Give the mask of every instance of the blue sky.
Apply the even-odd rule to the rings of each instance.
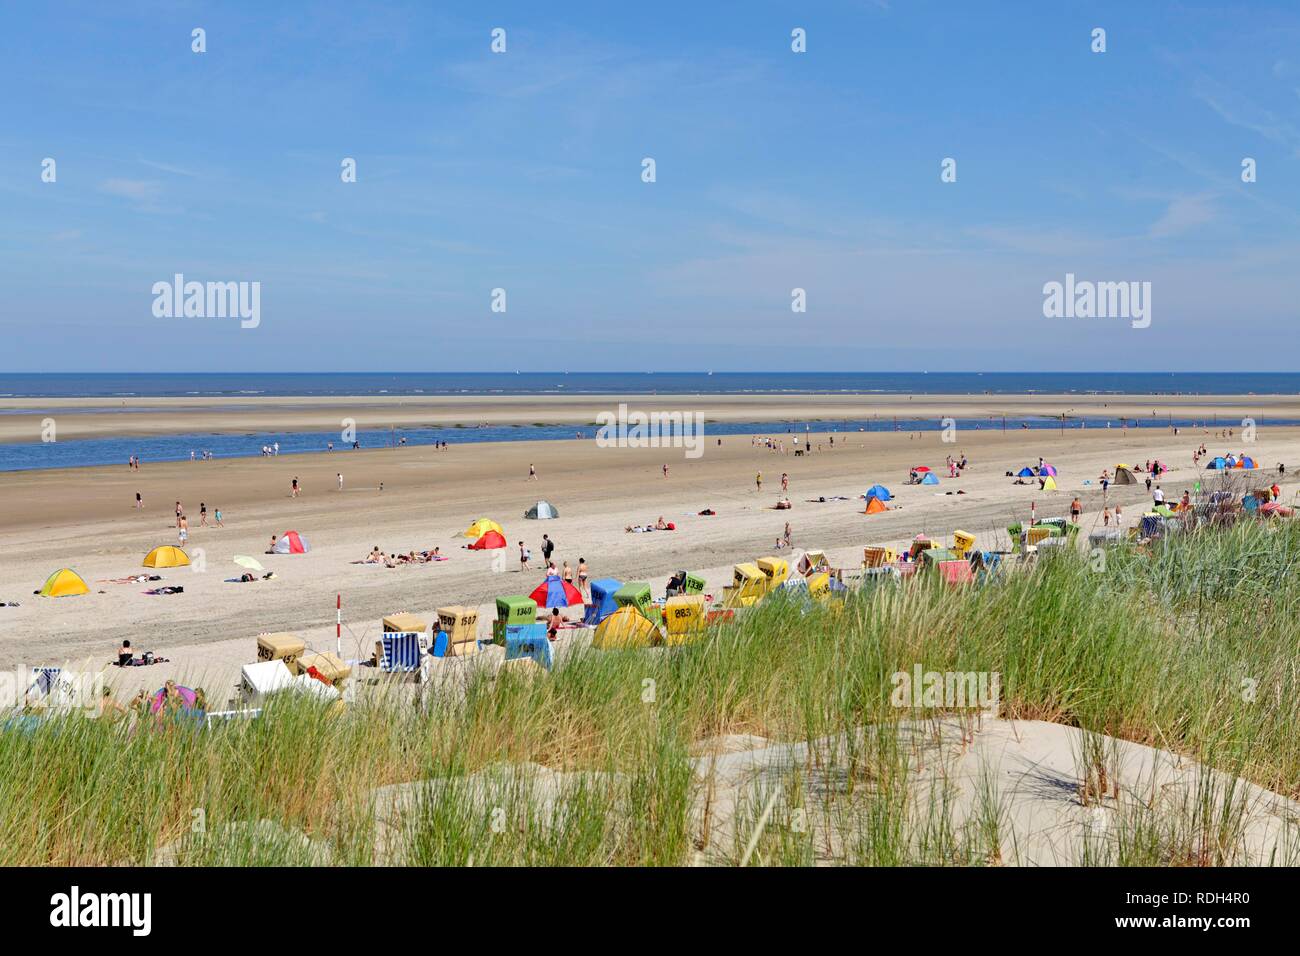
[[[176,3],[5,4],[0,39],[0,368],[11,371],[568,369],[869,370],[1294,370],[1300,349],[1294,330],[1300,295],[1300,6],[1292,3],[976,3],[929,0],[831,0],[815,3]],[[1123,319],[1044,319],[1042,286],[1070,272],[1085,280],[1152,282],[1152,326],[1135,330]],[[194,280],[261,282],[261,326],[246,330],[233,320],[155,318],[151,286],[179,272]],[[358,183],[340,182],[342,158],[357,159]],[[1258,182],[1241,183],[1242,157],[1258,161]],[[808,312],[790,312],[793,287],[807,289]],[[207,53],[190,52],[192,28],[207,30]],[[507,30],[507,53],[490,52],[492,28]],[[42,158],[57,160],[57,183],[40,182]],[[494,287],[507,289],[507,313],[489,311]],[[1090,52],[1092,28],[1106,28],[1107,52]],[[807,53],[790,51],[792,28],[807,30]],[[943,158],[957,159],[957,182],[939,181]],[[642,158],[656,159],[657,182],[641,182]]]

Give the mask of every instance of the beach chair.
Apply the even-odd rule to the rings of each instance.
[[[1051,526],[1043,525],[1035,525],[1027,530],[1025,533],[1026,544],[1036,546],[1051,538],[1053,529]]]
[[[385,632],[382,637],[382,657],[379,663],[379,670],[384,673],[410,673],[420,669],[420,657],[419,634],[414,632]]]
[[[756,564],[766,577],[766,591],[770,593],[782,585],[786,580],[789,574],[789,565],[786,559],[774,556],[759,558]]]
[[[974,576],[969,562],[963,558],[938,562],[937,568],[941,579],[946,585],[955,586],[974,582]]]
[[[663,612],[667,644],[672,645],[687,643],[698,636],[705,626],[706,599],[701,595],[678,595],[668,599]]]
[[[547,670],[551,669],[553,660],[551,643],[548,638],[546,622],[507,626],[505,636],[505,662],[527,658],[535,661],[538,665]]]
[[[493,622],[493,643],[504,645],[507,627],[534,623],[537,618],[537,604],[532,598],[524,595],[509,595],[496,597],[496,617]]]

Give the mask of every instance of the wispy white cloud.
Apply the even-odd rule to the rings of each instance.
[[[160,171],[192,178],[196,178],[199,174],[194,171],[166,163],[141,158],[139,162],[146,166]]]
[[[159,184],[151,181],[120,178],[111,178],[101,182],[100,191],[116,196],[141,202],[151,201],[159,195],[161,190]]]

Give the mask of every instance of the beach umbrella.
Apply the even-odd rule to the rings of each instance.
[[[485,533],[468,547],[473,550],[497,549],[506,548],[507,544],[505,537],[498,531],[489,531]]]
[[[573,585],[565,581],[557,575],[548,575],[543,583],[536,588],[529,596],[540,607],[564,607],[585,604],[582,595]]]
[[[1054,465],[1046,463],[1042,466],[1041,473],[1053,477],[1057,476],[1057,471]]]
[[[265,570],[263,566],[255,558],[245,555],[236,555],[233,559],[234,563],[250,571],[261,572]]]
[[[931,470],[928,466],[914,466],[911,470],[921,473],[928,472]]]

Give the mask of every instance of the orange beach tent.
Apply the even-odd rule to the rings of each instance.
[[[883,512],[890,510],[879,498],[872,496],[867,501],[864,514],[874,514]]]

